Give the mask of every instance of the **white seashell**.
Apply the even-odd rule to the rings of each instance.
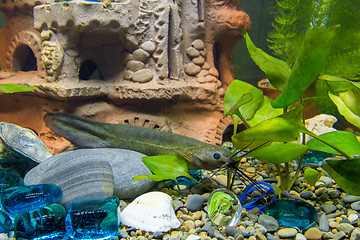
[[[127,226],[146,231],[155,232],[157,231],[166,232],[173,228],[177,228],[181,225],[180,221],[176,218],[175,212],[172,206],[172,198],[168,195],[162,192],[149,192],[138,197],[124,209],[120,216],[121,223]]]
[[[319,114],[321,115],[316,115],[315,117],[308,119],[305,120],[305,122],[306,128],[317,135],[319,135],[330,132],[334,131],[338,131],[332,127],[333,125],[337,120],[335,116],[324,114]],[[311,137],[307,135],[306,138],[306,142],[310,140],[312,138]],[[300,139],[300,142],[302,142],[302,139]]]

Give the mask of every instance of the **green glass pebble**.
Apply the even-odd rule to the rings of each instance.
[[[24,184],[23,180],[17,175],[18,174],[8,172],[3,169],[0,169],[0,192],[7,188],[17,186],[23,186]]]
[[[267,215],[269,215],[275,218],[281,226],[295,228],[304,231],[311,227],[316,223],[317,215],[316,209],[308,203],[304,201],[289,199],[280,199],[272,202],[267,206],[265,211]]]
[[[68,208],[68,213],[66,217],[66,228],[68,236],[72,239],[110,239],[118,234],[119,227],[118,212],[119,201],[116,197],[112,196],[110,197],[97,197],[75,201]]]
[[[11,220],[8,215],[1,211],[0,212],[0,233],[8,233],[10,230],[11,224]]]
[[[13,187],[5,189],[2,193],[1,200],[1,208],[5,211],[11,215],[15,215],[20,213],[27,212],[49,205],[58,202],[62,197],[62,190],[57,186],[53,184],[40,184],[36,185],[22,186]]]
[[[52,239],[66,235],[65,226],[65,221],[66,211],[64,207],[60,205],[55,203],[29,212],[17,214],[14,218],[11,230],[14,231],[17,237],[21,237],[29,239]]]

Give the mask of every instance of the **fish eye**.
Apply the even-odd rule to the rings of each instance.
[[[213,158],[217,160],[220,159],[221,155],[219,152],[215,152],[213,155]]]

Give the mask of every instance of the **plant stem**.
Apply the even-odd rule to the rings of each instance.
[[[291,187],[292,186],[289,186],[290,179],[289,164],[287,161],[285,164],[285,172],[286,182],[285,186],[287,191],[289,191]]]
[[[237,110],[237,114],[242,121],[244,125],[245,125],[247,129],[251,127],[250,125],[240,112],[241,111]]]
[[[283,175],[282,174],[281,170],[279,166],[280,166],[280,164],[276,164],[276,166],[280,179],[280,187],[282,191],[284,189],[282,187],[285,180]]]

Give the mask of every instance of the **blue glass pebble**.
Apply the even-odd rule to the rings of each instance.
[[[58,202],[62,197],[62,190],[57,186],[53,184],[39,184],[37,185],[21,186],[8,188],[4,190],[1,197],[1,201],[2,209],[11,215],[15,215],[19,213],[27,212],[52,204]]]
[[[289,199],[280,199],[272,202],[267,206],[265,212],[269,215],[275,218],[281,226],[287,227],[296,228],[302,231],[304,231],[311,227],[316,223],[317,215],[316,209],[311,205],[305,201]]]
[[[8,233],[10,230],[11,224],[11,220],[8,215],[7,215],[1,211],[0,212],[0,233]]]
[[[117,235],[119,230],[118,213],[119,200],[116,197],[113,196],[109,197],[98,197],[80,200],[73,202],[68,208],[68,213],[66,217],[66,228],[68,236],[74,239],[110,239]]]
[[[23,180],[17,175],[18,174],[8,172],[2,169],[0,169],[0,192],[7,188],[17,186],[23,186],[24,184]]]
[[[21,237],[29,239],[53,239],[59,237],[66,237],[65,224],[66,209],[62,205],[58,204],[51,204],[51,205],[40,208],[29,212],[17,214],[14,218],[11,230],[14,231],[17,237]]]

